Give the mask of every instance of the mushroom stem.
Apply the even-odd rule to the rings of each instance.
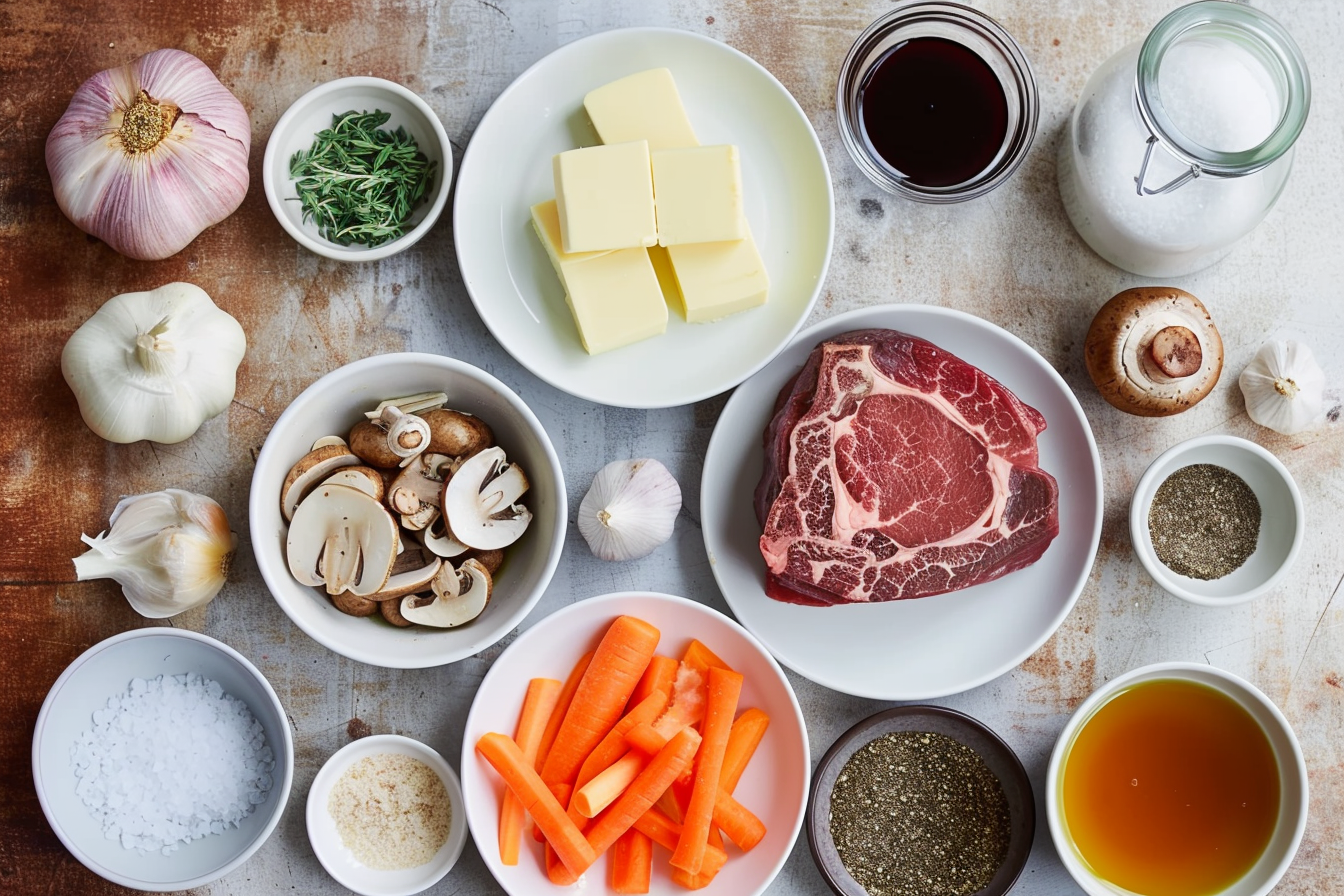
[[[1156,333],[1150,347],[1151,358],[1163,374],[1174,379],[1191,376],[1201,368],[1203,358],[1199,341],[1194,332],[1184,326],[1168,326]]]

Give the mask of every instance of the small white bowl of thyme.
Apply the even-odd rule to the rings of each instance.
[[[394,82],[374,77],[349,77],[321,84],[295,101],[278,120],[267,143],[262,172],[265,196],[280,225],[301,245],[319,255],[343,261],[374,261],[401,252],[420,240],[436,222],[447,202],[452,173],[452,149],[447,135],[435,112],[415,93]]]
[[[1151,577],[1163,590],[1189,602],[1209,606],[1226,606],[1248,601],[1271,591],[1284,580],[1299,553],[1305,529],[1302,496],[1290,473],[1272,453],[1255,443],[1234,436],[1212,435],[1181,442],[1155,459],[1137,483],[1130,505],[1130,534],[1136,556]]]
[[[305,813],[309,840],[320,863],[339,884],[363,896],[410,896],[434,885],[450,871],[463,851],[468,831],[460,779],[439,752],[411,738],[397,735],[374,735],[355,740],[331,756],[319,772],[310,789]]]

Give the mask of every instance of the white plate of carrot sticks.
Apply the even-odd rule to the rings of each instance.
[[[763,892],[783,866],[799,832],[805,811],[810,765],[806,729],[796,697],[780,667],[754,637],[730,619],[701,603],[665,594],[638,592],[588,598],[550,615],[518,637],[496,661],[480,685],[466,723],[461,769],[467,819],[476,845],[493,875],[512,896],[558,893],[582,875],[585,892],[675,894],[698,888],[702,893],[747,896]]]

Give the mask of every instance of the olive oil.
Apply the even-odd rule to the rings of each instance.
[[[1279,812],[1280,782],[1278,766],[1266,734],[1250,714],[1233,699],[1210,687],[1185,680],[1153,680],[1134,685],[1105,703],[1080,729],[1065,759],[1061,785],[1064,820],[1069,837],[1095,875],[1142,896],[1207,896],[1221,891],[1244,875],[1256,863],[1273,834]]]

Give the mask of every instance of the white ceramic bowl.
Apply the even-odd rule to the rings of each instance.
[[[445,876],[458,860],[466,842],[468,829],[461,785],[456,773],[438,752],[413,739],[396,735],[376,735],[355,740],[331,756],[318,773],[310,789],[306,807],[306,821],[309,841],[321,864],[339,884],[363,896],[409,896],[427,889]],[[417,867],[399,870],[379,870],[362,865],[342,842],[334,819],[326,809],[332,788],[350,766],[363,758],[384,753],[402,754],[419,760],[434,770],[443,783],[451,802],[452,816],[447,839],[430,861]]]
[[[487,732],[514,733],[528,681],[534,677],[564,679],[580,656],[595,645],[616,616],[633,614],[660,629],[658,652],[679,659],[692,637],[700,640],[744,677],[738,712],[754,706],[768,713],[771,722],[734,795],[767,825],[766,837],[746,855],[729,845],[729,861],[702,894],[706,896],[755,896],[765,891],[787,860],[804,819],[810,771],[807,731],[798,702],[784,673],[762,645],[737,623],[702,603],[665,594],[633,592],[588,598],[560,609],[520,635],[499,657],[481,682],[465,724],[461,770],[469,824],[483,861],[504,889],[513,896],[561,893],[549,881],[530,836],[525,834],[519,864],[505,867],[499,860],[498,829],[501,784],[498,775],[475,751],[475,743]],[[650,895],[671,896],[688,892],[669,878],[666,850],[655,850]],[[604,856],[586,873],[578,891],[607,892],[608,859]]]
[[[278,120],[267,142],[262,169],[263,188],[268,202],[279,223],[299,244],[320,255],[343,261],[374,261],[399,253],[419,241],[435,223],[447,203],[452,176],[452,153],[450,141],[435,112],[415,93],[395,82],[373,77],[348,77],[321,84],[296,100]],[[432,193],[411,212],[412,227],[403,236],[373,248],[359,245],[343,246],[320,237],[317,225],[305,221],[290,172],[290,160],[296,152],[309,149],[317,133],[332,126],[332,116],[353,110],[359,112],[381,110],[392,115],[383,128],[391,131],[403,126],[428,159],[437,162]]]
[[[1213,606],[1234,605],[1261,596],[1279,585],[1290,570],[1300,550],[1305,528],[1302,495],[1288,470],[1273,454],[1255,443],[1232,436],[1210,435],[1179,443],[1152,462],[1138,482],[1130,506],[1130,534],[1135,553],[1148,574],[1167,592],[1192,603]],[[1154,494],[1163,481],[1179,469],[1194,464],[1214,464],[1225,468],[1242,478],[1253,491],[1261,507],[1261,528],[1256,550],[1239,569],[1219,579],[1205,581],[1180,575],[1164,565],[1158,558],[1148,532],[1148,518]]]
[[[38,717],[33,740],[33,775],[39,802],[54,832],[75,858],[93,872],[116,884],[141,890],[174,891],[202,886],[236,869],[260,848],[278,824],[289,796],[293,772],[293,740],[285,710],[269,683],[247,659],[225,644],[201,634],[169,627],[151,627],[124,632],[94,645],[72,662],[51,687]],[[246,704],[263,728],[274,757],[273,787],[263,802],[235,828],[185,843],[169,856],[123,848],[119,841],[105,839],[100,825],[75,792],[78,781],[71,766],[70,751],[78,736],[92,727],[93,712],[104,707],[109,698],[124,691],[132,679],[195,673],[219,683],[227,693]]]
[[[540,599],[559,562],[567,521],[567,503],[561,463],[539,420],[514,392],[490,374],[462,361],[432,354],[396,353],[365,358],[328,373],[301,393],[276,421],[257,459],[249,500],[251,540],[258,567],[272,595],[297,626],[327,648],[357,661],[392,668],[422,668],[455,662],[491,646],[520,623]],[[456,629],[395,628],[378,617],[358,618],[341,613],[316,589],[300,584],[289,572],[284,550],[287,527],[280,512],[279,495],[286,473],[320,436],[345,433],[381,400],[423,391],[444,391],[449,397],[448,406],[480,416],[492,429],[498,444],[526,473],[532,485],[523,500],[535,517],[523,537],[505,550],[506,562],[496,579],[491,599],[482,616]]]
[[[1046,814],[1052,840],[1067,870],[1089,896],[1136,896],[1092,874],[1072,844],[1062,814],[1062,774],[1066,758],[1076,735],[1097,710],[1117,694],[1140,682],[1167,679],[1190,681],[1212,687],[1239,703],[1257,722],[1268,737],[1280,771],[1280,807],[1277,825],[1259,861],[1237,882],[1217,896],[1265,896],[1286,872],[1301,842],[1308,815],[1308,777],[1302,753],[1293,730],[1279,708],[1253,685],[1230,673],[1211,666],[1177,661],[1145,666],[1116,677],[1092,693],[1067,722],[1056,743],[1048,765],[1045,787]]]

